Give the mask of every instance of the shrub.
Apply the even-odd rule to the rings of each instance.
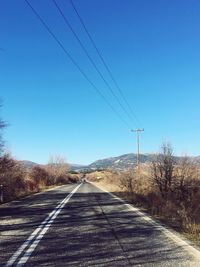
[[[31,171],[29,175],[29,178],[33,181],[35,182],[37,188],[42,188],[48,185],[50,185],[50,176],[46,169],[40,166],[34,166]]]
[[[0,182],[3,186],[4,197],[4,201],[8,201],[14,199],[27,193],[28,189],[26,181],[26,172],[22,166],[15,161],[16,160],[11,159],[9,155],[5,155],[1,157],[0,158]]]
[[[68,164],[66,163],[64,158],[58,155],[57,155],[50,158],[49,162],[46,167],[46,171],[48,172],[49,176],[49,185],[52,185],[57,183],[57,180],[61,181],[62,179],[66,180],[65,178],[68,172],[69,168]]]
[[[71,183],[77,183],[79,180],[79,176],[77,175],[73,175],[69,174],[68,177],[68,181]]]
[[[7,154],[0,157],[0,182],[3,186],[4,203],[6,202],[28,194],[32,192],[36,192],[43,188],[47,186],[58,184],[76,183],[79,179],[79,175],[71,174],[66,172],[66,165],[59,166],[59,165],[55,166],[51,165],[51,167],[34,166],[31,170],[28,171],[24,169],[21,164],[14,160]]]

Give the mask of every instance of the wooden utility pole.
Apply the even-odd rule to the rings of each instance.
[[[137,169],[139,170],[140,155],[140,144],[139,140],[140,142],[139,136],[140,132],[144,131],[144,129],[135,129],[130,131],[135,132],[136,132],[137,136]]]

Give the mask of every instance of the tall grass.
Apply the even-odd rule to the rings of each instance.
[[[166,222],[173,227],[180,230],[193,234],[200,242],[200,207],[199,203],[200,199],[200,185],[199,166],[195,164],[191,163],[192,172],[187,171],[189,175],[183,176],[183,165],[177,164],[173,172],[173,182],[170,189],[167,194],[163,195],[153,177],[151,171],[151,166],[148,166],[148,171],[142,171],[139,175],[136,170],[131,170],[121,173],[117,179],[112,178],[111,181],[115,181],[122,190],[124,196],[131,202],[138,206],[144,207],[149,213]]]

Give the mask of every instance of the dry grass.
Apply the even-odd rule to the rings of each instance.
[[[200,181],[197,171],[193,177],[187,177],[184,182],[184,190],[180,192],[177,188],[177,183],[174,183],[174,189],[168,194],[166,198],[163,198],[158,188],[152,180],[150,166],[145,165],[141,167],[140,176],[133,170],[121,173],[112,171],[97,172],[87,175],[87,179],[93,182],[101,188],[113,193],[126,200],[143,209],[153,216],[169,226],[182,233],[188,238],[193,241],[198,245],[200,245],[200,207],[199,203],[200,195]],[[182,193],[184,192],[184,198],[182,198]],[[177,172],[178,165],[175,171]]]
[[[111,192],[115,192],[122,191],[122,190],[119,185],[118,181],[120,178],[119,174],[115,172],[111,171],[97,171],[90,173],[86,175],[86,179],[92,182],[98,186],[103,189],[105,189]]]

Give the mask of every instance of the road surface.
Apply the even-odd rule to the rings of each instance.
[[[24,199],[5,204],[0,207],[0,266],[102,266],[146,266],[150,267],[163,266],[172,266],[181,267],[200,266],[200,252],[181,243],[167,235],[163,230],[133,209],[118,199],[89,183],[85,182],[80,184],[67,185],[53,189],[53,190],[30,196]]]

